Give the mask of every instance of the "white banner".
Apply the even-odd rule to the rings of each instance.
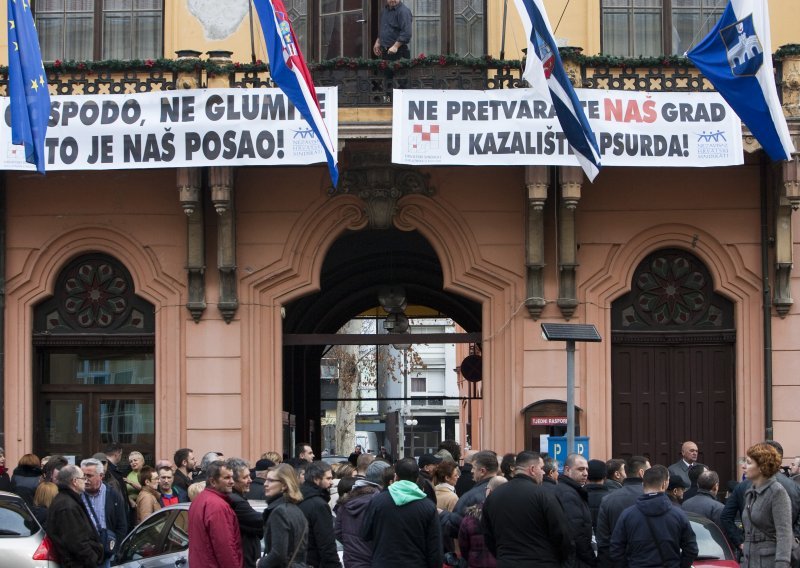
[[[51,115],[45,145],[46,171],[158,168],[218,165],[297,165],[326,162],[326,156],[314,133],[289,100],[279,89],[202,89],[115,95],[51,96]],[[10,170],[35,170],[35,166],[25,163],[23,147],[11,145],[9,99],[0,98],[0,109],[4,118],[0,134],[0,168]],[[338,137],[338,90],[334,87],[317,88],[321,110],[335,147]]]
[[[392,162],[400,164],[427,165],[579,165],[576,156],[572,155],[551,105],[541,99],[537,100],[529,88],[485,91],[446,90],[394,90],[393,95],[393,131]],[[597,139],[603,166],[645,166],[698,167],[739,165],[743,163],[742,132],[740,119],[717,93],[657,93],[576,89]]]

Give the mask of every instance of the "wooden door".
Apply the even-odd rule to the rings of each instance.
[[[681,444],[688,439],[697,443],[700,451],[699,460],[719,473],[722,482],[735,477],[735,330],[733,326],[733,304],[713,291],[713,279],[699,259],[686,251],[671,249],[656,252],[644,259],[635,272],[630,293],[612,304],[612,451],[615,458],[643,455],[650,457],[652,462],[668,466],[679,458]]]

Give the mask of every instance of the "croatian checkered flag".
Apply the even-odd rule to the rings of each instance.
[[[601,167],[600,156],[596,138],[590,126],[564,68],[555,42],[542,0],[515,0],[528,40],[527,62],[523,75],[539,97],[552,102],[561,127],[570,146],[589,180],[593,181]]]

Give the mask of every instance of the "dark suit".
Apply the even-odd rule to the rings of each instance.
[[[681,459],[668,467],[670,478],[674,478],[679,477],[683,479],[686,487],[690,487],[691,483],[688,475],[689,467],[683,459]]]

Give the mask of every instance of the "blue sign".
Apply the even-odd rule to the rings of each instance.
[[[575,437],[575,446],[572,452],[567,452],[567,437],[564,436],[560,437],[550,436],[548,439],[548,455],[558,462],[559,472],[563,473],[563,464],[569,454],[576,453],[581,455],[589,461],[589,437],[585,436],[581,437]]]

